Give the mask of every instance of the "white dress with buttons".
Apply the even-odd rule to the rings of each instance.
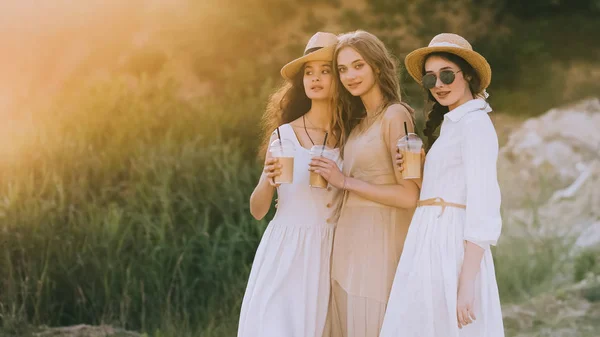
[[[456,108],[445,115],[439,138],[427,155],[420,200],[440,198],[449,203],[466,205],[466,209],[447,206],[442,214],[442,206],[420,206],[416,211],[410,226],[401,258],[396,273],[380,337],[504,337],[501,308],[490,245],[495,245],[501,231],[500,196],[496,165],[498,153],[498,142],[496,133],[488,114],[492,110],[483,99],[474,99]],[[470,241],[485,249],[476,283],[474,310],[477,320],[459,330],[456,311],[458,281],[464,256],[464,241]]]
[[[264,232],[255,256],[241,310],[237,337],[322,337],[326,319],[330,290],[330,259],[334,234],[333,213],[341,196],[336,189],[330,186],[326,189],[310,188],[309,183],[309,168],[310,156],[309,151],[301,146],[292,128],[288,123],[279,127],[282,138],[291,140],[296,145],[293,184],[281,184],[278,190],[278,207],[275,215]],[[335,159],[341,167],[339,151],[335,150]]]

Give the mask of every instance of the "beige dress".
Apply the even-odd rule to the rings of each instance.
[[[378,337],[383,321],[387,303],[396,270],[414,209],[401,209],[380,204],[363,198],[351,192],[346,192],[340,211],[340,215],[336,228],[332,258],[332,294],[328,319],[328,323],[332,337]],[[404,135],[403,121],[407,118],[407,112],[389,109],[374,120],[371,125],[366,128],[361,124],[353,130],[344,149],[343,174],[367,182],[380,185],[397,183],[394,164],[390,151],[394,148],[398,138]]]

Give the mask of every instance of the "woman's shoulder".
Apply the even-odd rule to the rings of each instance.
[[[301,116],[290,122],[288,124],[293,127],[301,127],[303,123],[303,119],[304,115]]]
[[[304,128],[311,129],[313,128],[305,119],[304,115],[303,115],[288,123],[286,124],[291,128],[297,130],[303,130]]]
[[[475,106],[470,110],[465,112],[460,120],[468,124],[477,123],[482,123],[486,124],[493,123],[489,114],[493,111],[492,110],[488,103],[481,99],[477,99],[467,103],[468,104],[472,104]]]
[[[462,132],[465,137],[478,140],[478,142],[485,142],[485,139],[495,140],[494,141],[497,147],[497,133],[494,125],[492,120],[487,112],[483,111],[476,111],[466,114],[461,120],[462,128]]]
[[[461,119],[461,121],[468,125],[479,125],[483,124],[488,125],[492,125],[493,127],[493,123],[491,117],[489,116],[489,112],[480,110],[476,110],[468,113]]]
[[[278,129],[281,130],[286,128],[290,126],[290,123],[285,123],[275,127],[271,132],[271,135],[277,135],[277,133]]]
[[[412,121],[412,109],[408,104],[404,103],[395,103],[388,106],[383,113],[383,120],[387,122],[398,121]]]

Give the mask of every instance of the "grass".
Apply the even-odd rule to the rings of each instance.
[[[205,331],[204,335],[222,335],[234,322],[255,248],[266,223],[252,220],[247,208],[247,201],[259,169],[251,154],[256,147],[257,130],[244,127],[256,124],[265,96],[234,102],[245,107],[244,115],[230,119],[230,107],[219,107],[212,102],[189,104],[175,98],[176,90],[167,83],[157,84],[141,81],[132,89],[125,81],[115,80],[78,91],[28,125],[32,133],[15,146],[10,161],[3,162],[0,171],[4,183],[1,187],[0,278],[2,285],[0,312],[3,326],[15,332],[22,323],[57,325],[106,323],[144,332]]]
[[[295,17],[298,7],[295,3],[264,0],[250,16],[245,4],[223,4],[214,1],[145,16],[134,4],[122,11],[130,22],[158,22],[148,40],[158,43],[134,50],[116,72],[127,72],[138,77],[112,77],[108,81],[82,86],[78,77],[65,82],[72,85],[55,104],[34,111],[22,110],[4,114],[0,138],[0,336],[30,336],[39,325],[108,324],[158,337],[235,336],[239,309],[252,259],[267,221],[252,220],[248,210],[248,198],[261,170],[255,156],[260,134],[257,126],[273,82],[267,78],[277,74],[281,64],[303,49],[299,30],[314,31],[325,24],[310,13],[300,29],[284,25]],[[507,38],[481,39],[475,48],[487,56],[495,72],[490,101],[496,111],[519,118],[538,115],[551,107],[598,93],[598,76],[594,33],[599,29],[597,20],[573,17],[526,20],[512,26],[513,34]],[[534,235],[526,229],[540,225],[534,218],[533,223],[507,223],[499,245],[494,252],[498,282],[503,304],[535,305],[545,293],[600,272],[597,252],[587,250],[573,257],[571,239]],[[184,71],[203,83],[210,82],[214,97],[195,102],[181,99],[177,87],[161,73],[180,61],[181,54],[194,60]],[[341,17],[326,24],[343,24],[370,30],[380,27],[382,37],[399,30],[389,11],[375,17],[344,9]],[[115,25],[108,28],[101,22],[107,41],[95,41],[108,54],[90,59],[77,73],[91,72],[120,60],[120,54],[107,52],[131,38]],[[405,73],[403,87],[407,101],[417,108],[417,127],[425,125],[422,111],[423,93]],[[426,27],[426,40],[438,30],[453,30],[452,26]],[[585,292],[586,301],[598,301],[597,287]],[[402,40],[394,40],[400,53],[407,53]],[[67,34],[60,41],[79,41]],[[314,1],[310,4],[333,3],[337,1]],[[385,5],[371,0],[370,6]],[[519,325],[509,333],[519,333]],[[535,212],[535,202],[528,206]]]
[[[566,282],[563,275],[569,273],[571,265],[570,255],[573,239],[551,236],[544,237],[525,234],[517,235],[512,235],[508,233],[503,233],[500,243],[494,253],[497,280],[501,297],[502,303],[518,303],[552,289]]]
[[[135,80],[117,77],[111,80],[73,89],[55,104],[40,112],[15,116],[11,128],[4,127],[0,159],[0,264],[0,318],[3,334],[27,336],[38,325],[108,324],[158,337],[183,336],[235,336],[240,305],[254,253],[266,224],[251,218],[247,201],[261,169],[255,156],[260,133],[257,127],[268,94],[273,86],[268,80],[263,87],[238,91],[225,87],[226,96],[197,102],[179,99],[176,85],[166,79],[150,80],[144,77]],[[571,240],[563,238],[528,234],[526,229],[540,224],[511,223],[506,225],[502,240],[495,251],[496,272],[503,304],[522,303],[571,281],[559,276],[573,273],[570,261]],[[591,252],[577,258],[575,277],[580,280],[588,269],[598,265]],[[596,298],[593,290],[587,297]]]

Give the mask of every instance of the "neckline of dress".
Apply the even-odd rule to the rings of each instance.
[[[306,151],[310,152],[310,149],[308,149],[301,145],[301,144],[296,133],[293,128],[293,126],[289,123],[285,125],[288,125],[294,137],[294,139],[298,146]],[[329,150],[337,151],[341,150],[339,149],[341,148],[337,147]]]

